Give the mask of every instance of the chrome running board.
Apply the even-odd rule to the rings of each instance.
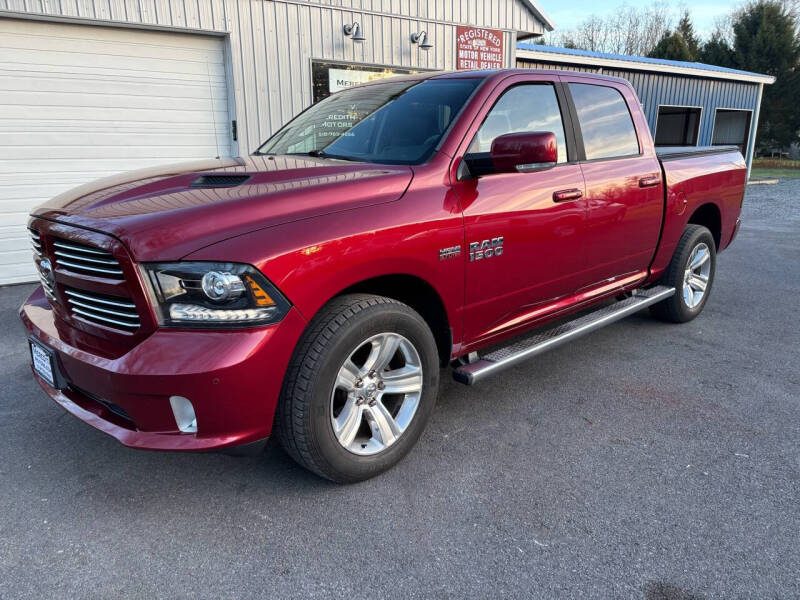
[[[524,361],[631,315],[647,307],[675,295],[675,287],[657,286],[648,289],[635,291],[630,297],[599,309],[535,335],[526,337],[511,344],[491,351],[477,360],[456,368],[453,373],[455,380],[466,385],[472,385],[494,374],[514,366]]]

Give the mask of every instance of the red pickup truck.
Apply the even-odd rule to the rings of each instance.
[[[29,335],[33,372],[44,391],[67,411],[130,447],[166,450],[259,450],[273,432],[293,458],[319,475],[340,482],[363,480],[391,467],[414,446],[434,408],[441,368],[451,365],[456,380],[469,385],[550,348],[649,306],[656,317],[680,323],[697,317],[709,298],[718,253],[737,235],[747,169],[738,149],[727,147],[655,149],[636,94],[624,79],[555,71],[513,70],[428,74],[387,79],[337,93],[302,112],[249,157],[208,161],[126,173],[66,193],[33,211],[28,227],[42,283],[19,310]]]

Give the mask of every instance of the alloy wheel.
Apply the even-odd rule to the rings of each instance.
[[[691,309],[696,308],[703,300],[707,291],[711,269],[711,253],[709,248],[705,243],[701,242],[691,252],[684,275],[683,282],[683,298],[686,305]]]
[[[365,340],[352,351],[340,368],[331,396],[330,408],[331,422],[335,436],[343,447],[354,454],[365,456],[377,454],[394,444],[407,429],[414,417],[420,401],[423,385],[423,373],[419,353],[411,342],[399,334],[388,332],[373,336]]]

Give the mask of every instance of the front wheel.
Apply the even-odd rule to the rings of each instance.
[[[675,295],[651,307],[652,313],[662,320],[679,323],[687,322],[698,316],[703,309],[709,297],[716,269],[716,245],[711,232],[703,226],[691,224],[686,226],[677,246],[671,261],[661,280],[661,284],[676,288]]]
[[[389,298],[360,294],[339,297],[327,304],[312,321],[297,347],[287,374],[279,405],[276,425],[282,445],[297,462],[319,475],[337,482],[354,482],[374,476],[393,466],[413,447],[422,432],[434,406],[438,387],[439,359],[435,340],[425,321],[409,307]]]

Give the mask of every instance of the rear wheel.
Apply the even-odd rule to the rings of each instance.
[[[337,482],[354,482],[374,476],[396,464],[416,443],[434,406],[438,386],[439,360],[435,340],[425,321],[409,307],[389,298],[358,294],[339,297],[324,307],[312,321],[297,348],[287,375],[278,409],[277,428],[282,445],[297,462],[316,473]]]
[[[680,323],[692,320],[702,311],[709,297],[715,273],[716,263],[716,246],[711,232],[703,226],[690,224],[684,230],[670,263],[661,280],[661,284],[676,288],[675,295],[651,307],[652,314],[663,320]]]

